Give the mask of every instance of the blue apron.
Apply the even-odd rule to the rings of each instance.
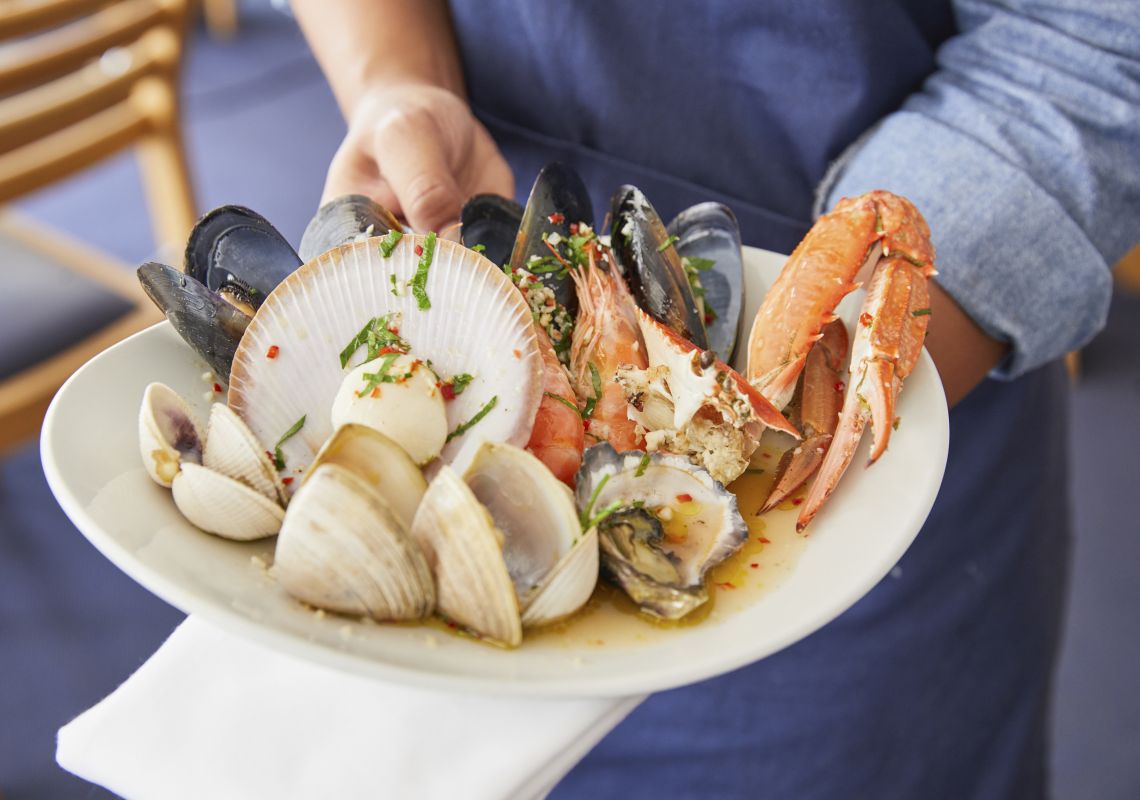
[[[1061,369],[1055,364],[1009,383],[986,381],[952,411],[949,463],[931,518],[891,575],[833,624],[773,657],[725,676],[651,697],[565,778],[551,797],[996,798],[1044,795],[1046,706],[1057,648],[1069,545],[1067,491],[1067,386]],[[743,3],[722,1],[529,3],[518,0],[453,0],[452,9],[472,105],[511,161],[524,195],[540,165],[557,158],[578,168],[603,212],[614,188],[626,181],[640,186],[666,217],[695,202],[718,199],[736,210],[747,243],[789,253],[809,227],[812,193],[829,163],[858,135],[899,105],[934,68],[934,51],[955,29],[949,3],[896,0]]]

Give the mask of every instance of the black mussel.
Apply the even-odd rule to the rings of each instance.
[[[137,274],[144,291],[164,313],[174,328],[193,350],[205,359],[217,376],[223,381],[228,382],[232,361],[239,343],[251,318],[194,278],[174,268],[155,262],[147,262],[138,267]]]
[[[366,196],[353,194],[338,197],[321,206],[306,228],[301,240],[299,251],[300,259],[307,262],[335,247],[354,241],[362,236],[382,235],[393,229],[402,229],[392,212]]]
[[[222,294],[255,311],[267,295],[302,263],[300,258],[280,233],[262,216],[244,207],[230,205],[217,208],[209,212],[198,221],[190,235],[185,254],[185,272],[211,290]]]
[[[675,246],[691,285],[698,308],[705,320],[709,346],[721,360],[730,363],[735,344],[743,297],[743,263],[739,225],[731,209],[721,203],[705,202],[684,210],[668,224],[667,233],[677,237]]]
[[[577,300],[572,280],[550,249],[549,241],[566,256],[563,243],[571,234],[571,226],[584,223],[593,228],[593,208],[587,189],[580,176],[571,167],[553,161],[540,171],[531,190],[510,259],[512,269],[523,268],[536,273],[554,292],[555,300],[573,316],[577,310]],[[534,267],[536,263],[541,264],[537,271]]]
[[[633,186],[621,186],[613,198],[611,242],[629,286],[640,307],[657,320],[701,349],[709,349],[709,344],[703,317],[696,302],[680,257],[659,216],[642,192]]]
[[[461,233],[462,243],[469,248],[483,244],[484,255],[496,265],[506,264],[510,258],[523,217],[523,207],[513,200],[494,194],[480,194],[472,197],[464,204],[461,213]]]
[[[692,587],[682,578],[679,559],[662,548],[664,533],[660,521],[645,508],[628,507],[614,512],[598,523],[598,539],[603,573],[621,587],[645,612],[663,619],[679,619],[708,600],[707,590],[702,582]]]

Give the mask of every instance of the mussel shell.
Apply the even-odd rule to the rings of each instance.
[[[598,524],[597,531],[603,572],[624,590],[644,612],[662,619],[679,619],[707,601],[708,595],[704,585],[689,586],[681,579],[675,558],[659,546],[664,536],[661,524],[653,515],[641,508],[626,508],[613,513]]]
[[[267,295],[303,262],[287,241],[264,217],[242,206],[228,205],[213,209],[199,220],[190,234],[185,253],[185,272],[212,290],[230,296],[256,310]]]
[[[570,234],[570,225],[584,222],[593,227],[593,208],[587,189],[580,176],[571,168],[559,162],[551,162],[540,171],[530,193],[510,259],[512,269],[525,268],[532,256],[547,257],[552,255],[543,238],[554,233],[567,238]],[[554,291],[555,299],[573,315],[577,310],[577,299],[572,281],[568,275],[560,277],[556,272],[539,275],[540,279]]]
[[[629,286],[640,307],[681,336],[702,349],[708,349],[709,345],[705,325],[693,296],[679,255],[669,240],[665,225],[643,193],[634,186],[622,186],[613,197],[611,242]]]
[[[669,223],[667,230],[669,235],[679,237],[674,247],[682,258],[699,258],[714,261],[709,269],[700,273],[701,284],[705,290],[704,303],[715,312],[715,319],[706,325],[709,347],[723,361],[730,362],[735,345],[743,298],[743,263],[739,225],[731,209],[721,203],[705,202],[684,210]]]
[[[471,197],[464,205],[461,212],[461,239],[463,244],[470,248],[480,244],[484,246],[483,255],[497,265],[503,265],[509,261],[523,217],[523,206],[510,199],[494,194],[481,194]]]
[[[137,275],[144,290],[154,303],[163,311],[173,327],[194,351],[200,355],[223,382],[228,382],[234,355],[251,318],[195,279],[174,268],[155,262],[146,262],[138,268]]]
[[[391,212],[365,195],[352,194],[338,197],[321,206],[306,228],[300,243],[299,254],[302,261],[307,262],[335,247],[352,242],[361,237],[382,235],[393,229],[400,229],[399,223]]]

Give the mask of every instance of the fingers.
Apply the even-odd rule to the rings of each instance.
[[[464,195],[456,181],[442,137],[430,117],[396,113],[384,120],[375,129],[372,140],[372,147],[381,172],[394,193],[400,209],[412,228],[420,231],[437,230],[458,219]]]
[[[380,175],[375,162],[359,145],[352,137],[347,137],[334,155],[329,167],[321,201],[322,205],[337,197],[349,194],[361,194],[369,196],[399,216],[401,211],[395,194],[386,180]]]

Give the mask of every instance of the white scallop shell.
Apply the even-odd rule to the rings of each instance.
[[[305,427],[281,446],[291,470],[307,466],[332,431],[329,409],[347,370],[340,365],[339,354],[371,318],[388,313],[399,314],[399,334],[410,343],[414,356],[432,361],[433,369],[445,379],[463,372],[474,376],[473,382],[447,408],[449,428],[453,431],[497,396],[496,405],[476,427],[482,437],[524,446],[529,437],[542,392],[542,364],[529,307],[505,274],[485,258],[457,244],[439,239],[425,285],[431,308],[420,310],[409,286],[420,259],[413,250],[425,237],[406,234],[387,259],[378,250],[379,238],[338,247],[299,268],[268,296],[244,334],[234,359],[229,388],[229,405],[243,418],[260,441],[274,442],[304,415]],[[458,436],[446,445],[441,456],[447,462],[462,445],[465,436]],[[363,347],[349,363],[349,369],[365,360]],[[275,359],[265,357],[274,344],[279,348]],[[392,275],[398,288],[393,294]]]
[[[164,384],[155,382],[148,385],[144,391],[139,417],[139,445],[144,466],[152,479],[161,486],[169,488],[183,462],[201,463],[203,437],[189,405],[175,392]]]
[[[264,446],[259,442],[241,419],[223,403],[215,403],[211,406],[202,463],[205,467],[241,482],[273,501],[284,504],[287,498],[285,489],[274,464],[270,459]]]
[[[334,464],[348,469],[379,493],[405,529],[410,529],[417,509],[428,486],[422,473],[409,456],[397,443],[373,428],[350,423],[340,427],[321,449],[314,461],[309,476],[322,464]]]
[[[455,471],[444,464],[430,483],[418,510],[412,528],[412,537],[424,551],[436,582],[437,608],[444,616],[491,640],[513,647],[521,643],[522,635],[519,604],[502,553],[503,535],[494,525],[490,515]]]
[[[589,599],[598,578],[598,555],[596,531],[592,537],[583,537],[571,490],[554,476],[540,460],[526,450],[502,443],[484,442],[472,457],[463,474],[465,482],[490,514],[496,527],[505,537],[502,553],[522,608],[524,625],[544,624],[572,614]]]
[[[430,613],[436,600],[432,577],[422,552],[412,541],[403,525],[377,492],[347,468],[326,462],[315,469],[297,492],[289,508],[276,545],[273,573],[280,584],[292,595],[312,605],[342,613],[367,614],[379,620],[402,620],[422,618]]]
[[[238,481],[199,465],[185,462],[171,485],[175,504],[186,519],[202,530],[230,539],[245,541],[267,537],[277,533],[285,513],[277,503]]]

